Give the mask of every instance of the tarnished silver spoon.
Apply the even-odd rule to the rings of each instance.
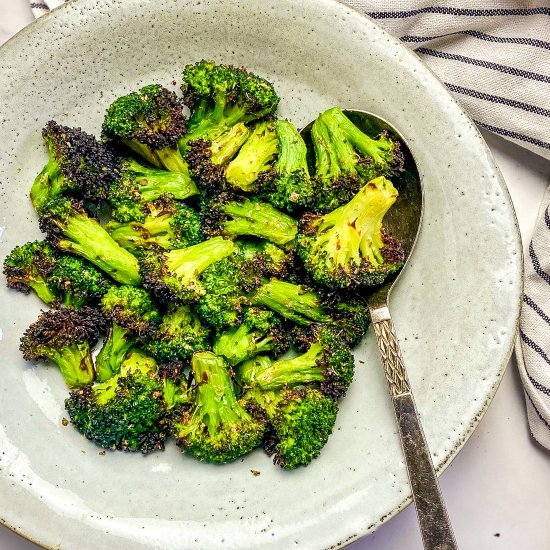
[[[403,270],[393,275],[368,297],[368,305],[397,421],[402,446],[425,550],[454,550],[458,548],[442,496],[405,368],[388,306],[390,294]],[[385,120],[371,113],[357,110],[346,110],[345,113],[360,130],[375,138],[383,129],[400,142],[405,159],[404,171],[396,180],[399,196],[384,218],[384,228],[400,240],[404,249],[406,263],[410,257],[418,236],[422,218],[423,202],[422,182],[413,156],[403,136]],[[309,144],[312,122],[300,132]]]

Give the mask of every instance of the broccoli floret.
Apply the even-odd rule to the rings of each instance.
[[[270,427],[264,447],[268,455],[273,455],[273,461],[285,469],[293,469],[300,466],[306,466],[314,459],[318,457],[332,432],[336,420],[338,409],[337,403],[314,388],[304,388],[287,389],[279,391],[266,391],[250,390],[242,397],[247,403],[264,411],[268,418]]]
[[[283,328],[280,320],[273,312],[254,307],[250,307],[245,311],[241,325],[227,330],[218,335],[215,340],[213,350],[216,354],[224,357],[229,364],[233,366],[258,354],[268,352],[279,355],[285,352],[289,346],[288,336]]]
[[[183,200],[198,194],[197,187],[186,170],[179,172],[172,172],[156,168],[142,166],[133,159],[123,159],[119,166],[120,177],[114,182],[109,191],[108,200],[112,210],[112,217],[121,222],[139,221],[143,222],[146,216],[146,204],[166,195],[178,200]]]
[[[232,160],[250,135],[250,131],[244,123],[239,123],[211,141],[204,139],[196,139],[188,142],[185,158],[188,163],[190,176],[197,182],[201,189],[210,195],[220,192],[226,185],[224,171],[225,166]]]
[[[197,244],[203,240],[201,221],[199,214],[191,207],[167,197],[163,197],[146,205],[147,214],[143,221],[119,222],[112,220],[107,224],[107,230],[115,241],[134,255],[139,256],[146,249],[157,247],[164,249],[176,249],[188,247]]]
[[[298,224],[293,218],[274,208],[271,204],[262,202],[255,198],[246,199],[236,198],[230,194],[223,193],[204,204],[202,209],[203,227],[205,233],[212,236],[221,234],[234,237],[239,236],[252,236],[264,239],[279,245],[289,245],[296,237]]]
[[[95,137],[84,132],[79,128],[70,128],[50,121],[46,125],[41,133],[49,149],[49,160],[35,180],[30,193],[33,205],[39,211],[47,200],[55,197],[62,193],[73,193],[92,201],[98,201],[106,199],[110,187],[117,177],[117,158],[105,145],[97,141]]]
[[[44,303],[49,304],[55,303],[58,299],[58,295],[54,286],[48,281],[48,277],[52,270],[57,260],[55,252],[47,241],[32,241],[14,248],[4,260],[3,271],[6,277],[8,287],[28,294],[32,289]]]
[[[104,138],[120,142],[141,156],[151,164],[158,167],[163,167],[170,171],[179,172],[187,172],[187,165],[181,156],[177,147],[177,141],[186,132],[186,119],[183,113],[181,103],[175,94],[160,85],[154,84],[143,87],[138,91],[119,98],[112,103],[108,109],[104,120],[102,132]]]
[[[175,436],[179,445],[185,453],[191,454],[200,460],[216,463],[224,463],[235,459],[249,452],[261,443],[265,432],[265,424],[248,413],[237,399],[228,370],[223,359],[210,352],[201,352],[193,355],[191,366],[196,383],[193,405],[175,423]]]
[[[111,326],[96,360],[97,380],[102,383],[118,373],[127,354],[138,338],[142,339],[154,331],[161,321],[161,316],[150,296],[144,289],[131,286],[112,286],[101,300],[102,310],[106,317],[111,320]]]
[[[167,311],[157,329],[152,332],[145,340],[143,344],[143,349],[161,363],[191,358],[193,353],[208,350],[211,346],[209,341],[210,331],[204,327],[189,305],[179,306],[170,303]]]
[[[95,375],[91,351],[105,325],[105,321],[99,312],[89,307],[78,309],[64,308],[43,312],[39,317],[25,332],[21,340],[20,349],[25,360],[34,361],[38,360],[51,361],[58,366],[68,386],[72,388],[91,383]]]
[[[112,239],[105,229],[100,225],[98,221],[88,216],[82,205],[73,199],[62,198],[48,200],[41,209],[40,222],[40,228],[46,233],[51,244],[60,250],[78,255],[86,259],[109,275],[118,282],[124,284],[138,285],[141,281],[138,262],[136,258]]]
[[[238,123],[247,123],[274,113],[277,107],[279,99],[273,87],[268,81],[245,70],[211,61],[203,60],[183,68],[183,82],[182,89],[184,96],[183,101],[192,111],[188,127],[188,133],[179,140],[180,150],[185,151],[189,142],[196,139],[214,140],[226,132]]]
[[[280,359],[273,361],[268,356],[258,356],[242,363],[238,366],[237,377],[243,387],[257,388],[263,391],[278,390],[288,387],[299,386],[312,383],[319,387],[322,393],[334,399],[342,397],[346,392],[353,379],[354,373],[354,358],[349,346],[336,333],[326,326],[318,326],[309,333],[309,338],[301,343],[309,346],[306,352],[292,359]]]
[[[244,307],[249,304],[249,300],[243,287],[240,273],[232,257],[220,260],[209,267],[203,272],[200,279],[204,292],[196,305],[196,310],[203,321],[218,331],[240,324]]]
[[[106,277],[104,273],[95,268],[91,263],[77,256],[61,256],[56,262],[47,280],[52,286],[56,287],[61,295],[61,301],[64,306],[78,308],[86,304],[91,304],[98,301],[109,289],[113,283]]]
[[[276,130],[279,146],[279,152],[276,160],[272,168],[258,175],[259,195],[277,208],[291,212],[297,209],[310,207],[317,199],[315,186],[310,176],[307,161],[307,146],[295,127],[289,122],[285,120],[278,120],[276,124]]]
[[[361,285],[380,285],[387,277],[402,268],[404,257],[403,248],[396,239],[384,232],[382,225],[383,217],[396,200],[398,193],[392,183],[384,177],[378,177],[364,185],[349,203],[325,215],[307,214],[302,218],[297,250],[304,263],[305,268],[318,284],[332,288],[354,288]]]
[[[65,402],[65,407],[72,423],[80,433],[101,447],[108,449],[147,453],[164,448],[164,443],[169,433],[169,425],[167,421],[167,408],[164,398],[164,383],[156,374],[156,364],[154,360],[134,350],[128,356],[122,366],[119,374],[98,385],[88,385],[72,392]]]
[[[275,128],[275,123],[271,121],[263,121],[256,124],[248,138],[242,146],[235,158],[228,163],[225,169],[225,178],[228,184],[237,190],[247,192],[254,192],[258,190],[259,183],[258,178],[259,174],[271,169],[273,162],[276,158],[279,150],[279,142]]]
[[[316,189],[314,211],[329,212],[349,202],[365,183],[377,176],[390,175],[401,170],[403,165],[403,158],[398,142],[394,142],[384,132],[376,141],[362,132],[337,108],[332,108],[319,115],[312,127],[311,134],[315,155],[315,169]]]
[[[143,279],[143,284],[160,302],[170,302],[187,303],[196,301],[207,292],[204,288],[199,279],[202,272],[211,265],[235,252],[235,245],[230,241],[218,236],[187,248],[165,252],[153,251],[146,252],[141,260],[141,272]]]

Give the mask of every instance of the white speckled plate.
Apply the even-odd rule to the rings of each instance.
[[[331,105],[375,111],[398,127],[416,153],[425,188],[424,225],[413,257],[392,298],[393,316],[435,464],[440,471],[450,462],[473,430],[495,393],[511,352],[522,288],[520,239],[508,193],[480,135],[440,83],[413,54],[363,16],[330,0],[83,0],[69,4],[34,23],[0,49],[0,162],[2,259],[12,247],[40,234],[27,194],[34,177],[47,158],[39,130],[49,118],[98,133],[105,107],[117,96],[153,80],[172,87],[184,64],[206,57],[247,67],[275,81],[282,98],[280,112],[300,126]],[[321,457],[308,467],[291,472],[280,471],[261,450],[225,467],[206,465],[182,456],[172,444],[165,452],[147,456],[113,453],[101,457],[97,448],[61,422],[66,389],[56,369],[24,363],[17,348],[19,337],[41,308],[37,299],[6,290],[1,284],[0,465],[0,518],[5,524],[44,546],[67,549],[293,548],[338,548],[376,528],[409,502],[409,490],[391,408],[372,333],[356,353],[359,361],[355,383],[342,405],[336,429]]]

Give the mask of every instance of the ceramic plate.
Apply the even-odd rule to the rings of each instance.
[[[282,97],[280,114],[301,126],[329,106],[353,107],[378,113],[401,130],[416,155],[425,186],[425,218],[416,250],[392,297],[391,309],[434,461],[439,471],[449,464],[477,424],[497,388],[511,352],[522,288],[520,239],[509,196],[487,148],[472,123],[421,61],[368,19],[338,3],[326,0],[149,0],[82,0],[65,6],[28,27],[0,49],[0,176],[3,232],[0,253],[2,258],[16,245],[39,236],[38,225],[26,193],[47,157],[39,132],[49,118],[98,133],[105,108],[117,96],[153,81],[175,88],[183,65],[205,57],[246,67],[274,81]],[[100,450],[62,422],[66,389],[57,369],[25,363],[18,350],[18,338],[39,313],[39,301],[1,288],[0,516],[5,524],[46,547],[69,549],[282,548],[335,549],[375,529],[409,502],[410,494],[389,398],[371,331],[357,352],[357,376],[339,414],[336,429],[321,457],[305,469],[282,472],[261,450],[224,467],[203,464],[181,455],[174,445],[150,456],[115,453],[99,454]]]

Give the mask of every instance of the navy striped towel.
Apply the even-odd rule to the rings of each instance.
[[[345,0],[348,5],[371,17],[420,55],[446,85],[478,125],[550,159],[550,6],[547,0],[507,0],[444,2],[439,5],[428,0]],[[519,367],[525,389],[530,429],[535,439],[550,450],[550,190],[546,195],[526,262],[526,282],[519,343],[516,349]],[[36,17],[61,4],[65,0],[44,0],[30,3]]]

